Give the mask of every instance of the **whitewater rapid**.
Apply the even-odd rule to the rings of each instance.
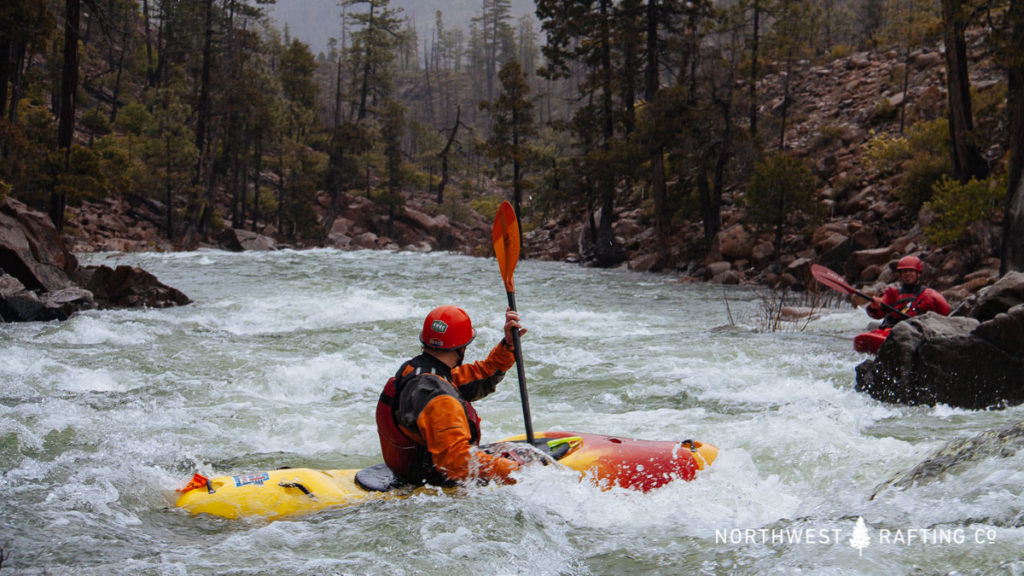
[[[377,503],[278,522],[191,517],[173,508],[176,490],[197,470],[209,475],[239,474],[286,466],[351,469],[380,461],[373,411],[382,384],[403,360],[417,353],[421,318],[436,305],[453,302],[468,310],[479,333],[467,356],[476,360],[499,340],[506,299],[495,260],[452,255],[314,250],[249,253],[100,254],[82,257],[88,263],[140,265],[193,299],[192,305],[172,309],[85,312],[66,322],[0,325],[0,544],[6,556],[0,574],[727,574],[1021,573],[1024,542],[1024,457],[1012,449],[908,486],[886,488],[883,484],[951,441],[1022,421],[1022,408],[986,412],[882,404],[854,390],[854,367],[864,358],[852,351],[852,337],[868,323],[864,312],[849,307],[821,310],[813,320],[772,332],[762,327],[763,294],[757,289],[685,284],[671,277],[522,260],[516,271],[517,303],[528,329],[523,348],[535,429],[580,431],[659,440],[698,439],[720,447],[719,459],[691,483],[679,482],[648,494],[599,490],[550,467],[525,471],[516,486]],[[522,432],[524,424],[514,372],[493,395],[478,402],[485,443]]]

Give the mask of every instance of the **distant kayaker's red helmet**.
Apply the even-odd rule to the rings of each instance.
[[[476,333],[472,326],[471,321],[467,313],[462,309],[452,305],[445,305],[434,309],[427,316],[424,322],[420,337],[421,343],[426,347],[436,350],[456,350],[467,346],[475,337]]]
[[[897,266],[897,271],[908,270],[913,270],[920,274],[923,270],[923,266],[922,262],[918,257],[912,256],[905,256],[898,261]]]

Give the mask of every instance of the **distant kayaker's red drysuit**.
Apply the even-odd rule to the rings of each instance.
[[[470,403],[493,392],[515,360],[512,350],[501,342],[493,349],[485,360],[452,369],[429,353],[424,353],[404,363],[386,385],[378,403],[376,415],[379,435],[385,462],[397,476],[405,482],[443,485],[465,481],[471,477],[509,483],[508,475],[520,466],[514,461],[473,449],[480,441],[480,419]]]
[[[943,296],[935,290],[919,284],[908,286],[901,284],[897,287],[893,285],[886,288],[882,296],[882,302],[911,317],[933,311],[942,315],[948,315],[950,311],[949,305]],[[903,318],[872,302],[866,306],[866,311],[869,316],[876,319],[883,319],[883,326],[893,326]]]

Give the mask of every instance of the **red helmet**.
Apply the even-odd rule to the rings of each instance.
[[[912,256],[905,256],[899,260],[896,267],[897,271],[906,270],[914,270],[920,274],[923,270],[923,266],[922,262],[918,257]]]
[[[426,347],[437,350],[455,350],[465,347],[475,338],[476,334],[468,314],[462,309],[452,305],[445,305],[434,309],[425,318],[420,337],[421,343]]]

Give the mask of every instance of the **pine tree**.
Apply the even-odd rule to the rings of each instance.
[[[366,12],[349,12],[348,16],[353,26],[353,63],[357,70],[358,106],[356,116],[359,121],[367,118],[368,106],[377,104],[386,98],[391,89],[390,68],[395,58],[395,52],[400,36],[400,24],[399,16],[401,9],[390,8],[390,0],[343,0],[343,5],[347,7],[365,6]]]
[[[396,100],[392,99],[387,102],[384,108],[382,120],[382,136],[384,141],[387,176],[387,185],[384,200],[388,210],[388,221],[391,228],[399,210],[404,204],[404,198],[402,194],[403,179],[403,161],[402,140],[404,136],[406,127],[404,106]],[[394,230],[389,228],[388,235],[392,234]]]
[[[536,135],[536,128],[533,102],[529,99],[530,91],[521,67],[517,62],[509,61],[502,66],[499,75],[502,87],[502,92],[495,102],[482,102],[480,106],[491,114],[493,133],[486,146],[486,153],[499,166],[512,165],[513,205],[517,219],[521,219],[523,191],[530,186],[523,176],[529,156],[529,140]]]
[[[774,230],[775,254],[781,254],[782,240],[785,231],[802,222],[810,222],[814,220],[816,206],[814,196],[816,185],[815,176],[804,162],[781,151],[771,155],[756,165],[754,175],[744,198],[744,203],[747,209],[746,218],[749,223]]]
[[[984,179],[988,174],[988,167],[974,140],[974,130],[968,71],[968,58],[965,32],[968,22],[969,1],[964,0],[942,0],[942,10],[944,25],[944,41],[947,66],[946,76],[949,107],[949,120],[953,174],[964,184],[971,178]]]
[[[851,538],[849,540],[849,544],[858,550],[860,555],[863,556],[863,549],[870,545],[870,536],[866,525],[862,517],[859,516]]]
[[[585,66],[585,80],[579,84],[581,92],[580,99],[588,103],[578,108],[574,115],[572,124],[586,158],[582,164],[589,182],[588,187],[596,190],[601,217],[592,234],[594,257],[600,264],[607,266],[616,265],[624,256],[615,244],[612,229],[615,203],[617,174],[611,160],[615,127],[615,109],[613,100],[616,77],[612,59],[613,31],[616,17],[611,0],[537,0],[537,14],[547,35],[547,44],[542,48],[548,63],[542,75],[554,79],[570,76],[571,65],[579,63]]]

